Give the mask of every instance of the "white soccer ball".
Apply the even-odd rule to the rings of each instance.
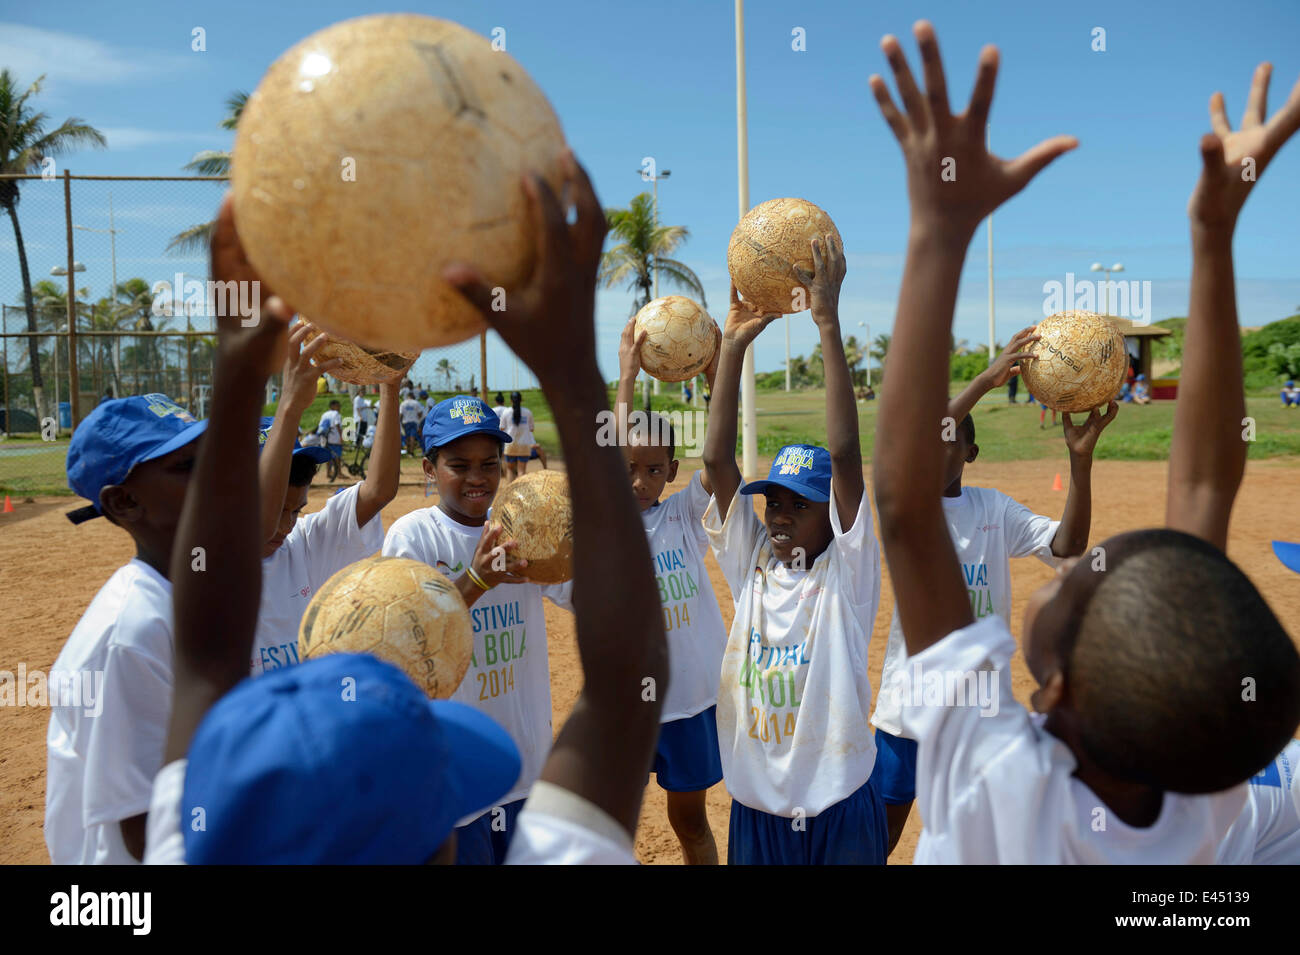
[[[1021,361],[1021,375],[1029,392],[1049,408],[1066,413],[1088,412],[1104,406],[1118,396],[1128,368],[1128,360],[1123,334],[1102,316],[1086,311],[1065,311],[1046,318],[1036,326],[1036,332],[1041,338],[1023,350],[1035,353],[1035,359]]]
[[[454,584],[428,564],[410,559],[377,556],[352,564],[330,577],[312,598],[299,629],[299,659],[305,661],[331,653],[367,653],[398,666],[432,698],[448,699],[459,685],[469,667],[472,651],[472,627],[467,606]]]
[[[678,382],[693,378],[709,366],[721,340],[721,332],[717,324],[702,307],[692,300],[683,296],[671,295],[648,302],[636,315],[635,330],[637,334],[644,330],[648,334],[641,351],[641,367],[653,377],[663,382]]]
[[[759,204],[746,213],[733,231],[728,248],[728,266],[731,278],[742,298],[765,313],[791,314],[811,307],[808,291],[798,277],[796,267],[811,272],[815,269],[810,241],[828,234],[842,242],[837,229],[828,214],[811,202],[796,198],[778,198]]]

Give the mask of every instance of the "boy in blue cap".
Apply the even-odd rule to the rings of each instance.
[[[438,504],[409,513],[393,523],[383,543],[382,555],[409,558],[429,563],[455,583],[471,610],[474,646],[469,670],[451,698],[482,710],[503,726],[518,746],[524,770],[501,806],[484,806],[463,820],[458,836],[458,864],[503,864],[517,815],[546,758],[552,741],[551,702],[546,628],[542,597],[569,609],[571,585],[541,586],[523,579],[525,564],[496,549],[499,530],[484,530],[499,485],[501,453],[510,436],[499,428],[497,415],[481,398],[458,394],[439,403],[427,415],[423,426],[424,472],[438,488]]]
[[[732,797],[728,864],[884,864],[888,833],[884,805],[870,781],[876,750],[868,725],[871,698],[867,653],[879,599],[879,554],[863,480],[855,397],[841,339],[837,300],[847,266],[839,240],[828,236],[811,242],[815,271],[799,276],[808,290],[825,362],[828,449],[802,445],[784,446],[773,461],[768,479],[744,485],[735,458],[737,394],[744,351],[775,315],[764,315],[739,299],[733,284],[703,457],[715,497],[703,519],[714,551],[737,607],[722,664],[717,723],[724,777]],[[765,519],[760,523],[746,495],[766,495]]]
[[[172,592],[168,577],[173,542],[199,439],[207,426],[161,393],[102,401],[74,432],[67,454],[68,486],[92,503],[69,514],[75,524],[102,516],[132,535],[137,554],[102,586],[71,634],[52,668],[59,677],[98,681],[99,714],[78,706],[54,706],[47,735],[45,840],[54,864],[87,863],[130,864],[142,858],[150,784],[161,763],[172,685]]]
[[[167,739],[166,766],[156,780],[149,836],[149,861],[447,862],[456,850],[451,821],[473,807],[492,803],[518,775],[519,764],[508,739],[489,719],[453,702],[428,703],[398,669],[365,657],[329,656],[240,684],[256,616],[258,534],[242,498],[255,481],[255,447],[247,440],[258,412],[253,385],[271,369],[264,356],[276,348],[277,327],[248,329],[222,321],[218,376],[228,387],[219,391],[211,428],[228,455],[200,460],[180,533],[180,549],[205,544],[223,555],[217,587],[177,557],[177,698]],[[606,219],[585,175],[569,157],[566,164],[577,212],[570,226],[553,193],[539,178],[526,180],[534,221],[541,223],[538,266],[528,286],[512,291],[510,315],[491,312],[492,290],[466,267],[446,272],[534,371],[550,399],[574,479],[575,579],[585,582],[577,633],[586,682],[520,821],[511,862],[632,862],[631,846],[658,725],[659,705],[644,684],[666,684],[666,651],[649,569],[604,580],[606,568],[622,555],[647,568],[649,557],[630,494],[617,486],[623,467],[616,448],[599,446],[591,423],[607,399],[595,360],[594,287]],[[214,276],[253,276],[238,244],[227,201],[214,228]],[[571,348],[555,356],[550,335],[562,324]],[[306,723],[318,730],[310,747],[295,729]]]
[[[266,542],[263,548],[263,587],[257,634],[250,663],[252,676],[297,662],[298,625],[314,594],[335,572],[378,551],[383,544],[382,508],[392,501],[399,487],[400,454],[394,383],[380,384],[382,403],[371,462],[366,478],[329,497],[322,509],[299,520],[319,465],[328,461],[331,452],[322,447],[301,447],[296,440],[300,418],[313,399],[315,376],[336,366],[337,358],[314,366],[312,358],[327,335],[320,334],[305,347],[301,347],[309,329],[301,324],[290,330],[288,355],[283,369],[284,391],[274,419],[261,418],[259,473],[262,527]]]

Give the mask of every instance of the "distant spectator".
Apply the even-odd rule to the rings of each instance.
[[[1145,374],[1137,374],[1132,393],[1132,400],[1134,404],[1145,405],[1151,402],[1150,388],[1146,378]]]
[[[1017,374],[1010,377],[1007,384],[1008,394],[1008,402],[1012,404],[1017,403],[1017,395],[1020,376]]]
[[[365,436],[369,423],[369,414],[371,404],[365,396],[363,391],[359,390],[353,398],[353,418],[355,423],[357,442],[360,443]]]
[[[1046,428],[1045,420],[1047,412],[1049,409],[1045,402],[1039,401],[1041,407],[1040,414],[1040,429]],[[1052,417],[1052,426],[1055,428],[1058,422],[1058,414],[1055,409],[1051,409]]]
[[[1280,393],[1281,399],[1284,407],[1300,407],[1300,388],[1298,388],[1293,380],[1288,380]]]

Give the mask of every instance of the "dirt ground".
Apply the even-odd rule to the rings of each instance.
[[[75,498],[41,498],[32,503],[15,502],[15,513],[0,515],[0,603],[8,626],[0,639],[0,670],[49,669],[71,630],[99,587],[132,554],[127,534],[101,520],[74,528],[62,515],[80,504]],[[1300,540],[1300,508],[1296,504],[1300,470],[1294,460],[1250,463],[1234,515],[1228,554],[1251,576],[1291,634],[1300,636],[1300,579],[1276,561],[1269,543],[1272,539]],[[43,834],[46,710],[6,707],[0,713],[0,863],[47,863]],[[1094,468],[1093,542],[1124,530],[1163,522],[1166,468],[1163,463],[1100,461]],[[1051,490],[1055,474],[1069,475],[1063,459],[973,465],[967,472],[968,483],[997,487],[1039,513],[1060,517],[1066,494]],[[571,615],[546,603],[555,724],[561,726],[580,690],[581,678]],[[647,864],[679,864],[680,852],[666,817],[664,794],[652,780],[648,786],[636,844],[637,857]],[[1013,563],[1013,632],[1018,635],[1026,597],[1051,574],[1039,561],[1030,559]],[[878,685],[893,597],[887,570],[870,652],[872,687]],[[729,798],[721,783],[708,794],[708,806],[721,858],[725,859]],[[410,511],[433,502],[419,487],[404,487],[383,515],[385,526]],[[921,827],[915,812],[890,863],[910,863]],[[734,614],[720,571],[710,555],[709,573],[727,625]],[[1013,661],[1013,686],[1016,698],[1026,703],[1033,684],[1019,655]],[[311,491],[309,509],[319,509],[330,492],[328,485]],[[674,490],[685,486],[693,462],[684,461]]]

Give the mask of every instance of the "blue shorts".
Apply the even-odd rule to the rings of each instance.
[[[338,459],[342,459],[343,448],[341,444],[329,444],[327,447],[331,457]]]
[[[889,838],[884,803],[870,778],[859,790],[813,817],[795,819],[774,815],[745,806],[733,799],[730,817],[727,865],[885,865]]]
[[[716,725],[716,705],[694,716],[672,721],[662,724],[652,769],[660,786],[668,792],[694,792],[708,789],[723,779]]]
[[[524,462],[540,458],[537,449],[534,447],[531,451],[530,455],[526,456],[507,455],[506,460],[510,462]]]
[[[521,799],[492,809],[468,825],[455,829],[457,837],[456,865],[504,865],[509,844],[513,836],[517,817],[526,800]],[[499,808],[504,814],[498,813]]]
[[[915,800],[916,777],[917,741],[893,735],[877,727],[875,731],[875,740],[877,751],[876,764],[871,777],[886,805],[907,805]]]

